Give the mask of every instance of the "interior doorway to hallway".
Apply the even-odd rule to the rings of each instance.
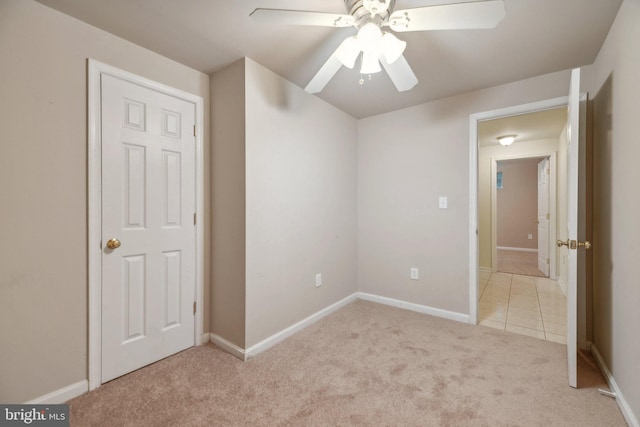
[[[564,204],[558,205],[558,175],[565,176],[564,159],[558,160],[559,140],[567,121],[566,108],[559,107],[492,119],[478,123],[478,266],[481,271],[531,275],[539,270],[546,277],[556,278],[557,260],[551,242],[555,242],[557,223]],[[498,251],[505,256],[507,252],[522,252],[509,257],[526,260],[528,252],[538,268],[526,270],[515,269],[505,270],[510,266],[499,265]],[[509,146],[502,146],[496,138],[505,134],[516,135],[515,141]],[[543,190],[549,194],[542,195]]]
[[[542,106],[526,111],[495,116],[477,123],[477,186],[478,284],[475,303],[478,324],[566,344],[566,297],[557,280],[557,262],[555,246],[557,224],[559,220],[558,191],[559,176],[564,177],[563,166],[566,160],[558,159],[559,140],[567,121],[566,108],[559,99]],[[506,134],[516,135],[516,140],[509,146],[501,146],[496,137]]]
[[[557,281],[555,252],[550,243],[555,241],[558,205],[556,201],[558,186],[558,169],[557,156],[559,139],[567,119],[565,108],[558,108],[481,122],[478,127],[479,179],[479,235],[480,239],[478,321],[481,325],[551,341],[566,344],[566,297]],[[497,143],[497,136],[507,133],[518,136],[512,145],[504,147]]]
[[[554,99],[475,114],[470,117],[470,184],[472,191],[470,197],[470,216],[469,239],[471,243],[470,250],[470,266],[473,271],[470,277],[470,313],[472,322],[479,323],[479,300],[492,274],[498,275],[497,232],[497,217],[492,217],[492,212],[497,212],[492,206],[491,192],[496,197],[498,161],[532,158],[549,158],[549,170],[551,175],[557,174],[558,161],[557,156],[558,138],[566,122],[566,97]],[[555,115],[558,117],[556,127],[550,126],[545,134],[543,130],[536,130],[534,123],[536,118]],[[500,145],[496,138],[503,134],[516,134],[516,142],[506,147]],[[550,217],[550,227],[549,242],[555,241],[556,220]],[[555,278],[554,264],[555,250],[551,250],[549,258],[551,279]],[[550,216],[554,215],[556,194],[550,194]],[[550,182],[550,192],[556,188],[556,182]],[[532,226],[537,218],[528,218]]]

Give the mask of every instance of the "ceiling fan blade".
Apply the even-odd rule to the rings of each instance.
[[[305,91],[311,94],[321,92],[334,75],[335,75],[342,65],[341,61],[338,59],[337,54],[338,50],[336,50],[329,58],[312,79],[305,88]]]
[[[355,25],[355,19],[352,15],[317,12],[292,10],[272,9],[257,8],[249,16],[256,20],[269,24],[290,25],[322,26],[333,27],[349,27]]]
[[[506,14],[503,0],[491,0],[433,6],[395,11],[389,18],[387,24],[392,30],[399,32],[433,30],[472,29],[484,29],[493,28],[503,19]]]
[[[407,91],[413,88],[418,82],[418,80],[404,56],[402,55],[390,65],[383,54],[380,59],[382,65],[399,92]]]

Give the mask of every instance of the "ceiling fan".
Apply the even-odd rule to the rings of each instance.
[[[338,14],[321,12],[257,8],[250,15],[253,19],[272,24],[342,27],[355,27],[358,31],[356,35],[346,38],[307,85],[305,90],[310,93],[319,93],[343,65],[352,69],[360,57],[360,84],[364,83],[363,75],[369,75],[380,72],[382,65],[398,91],[408,91],[419,82],[403,54],[407,42],[399,40],[393,33],[382,30],[386,27],[395,32],[462,29],[483,29],[494,28],[506,14],[503,0],[485,0],[462,3],[437,5],[394,11],[396,0],[344,0],[348,14]]]

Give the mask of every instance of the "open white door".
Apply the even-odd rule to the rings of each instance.
[[[571,75],[570,92],[568,106],[568,115],[567,138],[568,144],[567,163],[567,241],[557,241],[558,246],[566,246],[568,251],[567,258],[568,277],[567,290],[567,352],[569,385],[577,388],[577,314],[578,272],[578,248],[584,247],[589,248],[589,242],[578,242],[578,224],[579,202],[578,188],[580,163],[579,159],[580,143],[580,69],[574,69]]]
[[[538,244],[538,269],[547,277],[549,277],[549,267],[550,263],[549,248],[549,234],[550,212],[549,208],[550,178],[550,163],[548,158],[538,162],[538,192],[537,215],[537,220],[538,226],[537,230]]]

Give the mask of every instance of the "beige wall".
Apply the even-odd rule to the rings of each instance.
[[[0,4],[0,142],[2,149],[0,160],[0,222],[1,226],[0,267],[0,403],[24,402],[87,378],[87,120],[87,58],[91,58],[201,96],[207,109],[209,104],[209,81],[207,76],[32,1],[26,0],[2,0]],[[205,111],[205,172],[208,183],[208,112]],[[209,271],[205,267],[205,287],[208,297]],[[205,306],[205,332],[208,328],[208,308]],[[205,238],[205,259],[208,255],[209,239]],[[205,236],[209,236],[209,222],[205,221]],[[203,202],[208,216],[208,198]]]
[[[564,96],[568,93],[569,72],[564,71],[437,101],[359,121],[358,192],[358,290],[460,313],[469,314],[469,271],[468,266],[469,242],[469,116],[475,113]],[[448,196],[449,208],[445,210],[438,209],[438,196]],[[421,280],[410,280],[410,267],[419,267]]]
[[[528,160],[509,160],[497,162],[497,171],[503,173],[503,188],[497,190],[496,210],[497,230],[497,247],[532,249],[537,250],[538,240],[536,223],[538,209],[538,184],[537,179],[538,163],[542,159],[532,159]],[[528,239],[528,234],[532,234],[532,239]]]
[[[247,58],[246,68],[246,347],[251,346],[355,292],[357,288],[356,227],[357,197],[356,120]],[[322,273],[323,285],[315,288],[316,273]]]
[[[640,200],[637,189],[640,180],[638,130],[638,114],[640,110],[640,51],[637,44],[640,39],[640,3],[636,0],[625,0],[597,59],[593,68],[593,87],[591,92],[594,109],[593,165],[594,169],[594,233],[593,237],[594,281],[594,342],[605,361],[630,408],[635,415],[636,423],[640,418],[640,370],[637,365],[640,358],[640,342],[636,329],[640,322],[640,289],[638,277],[638,255],[640,251]]]
[[[205,331],[210,326],[247,347],[357,290],[468,314],[468,156],[469,114],[567,95],[569,72],[559,72],[356,121],[257,65],[247,60],[245,107],[249,121],[243,149],[232,142],[242,139],[242,119],[236,117],[228,134],[217,133],[221,158],[212,178],[214,204],[229,201],[240,218],[226,218],[232,229],[221,233],[221,242],[231,243],[230,268],[216,279],[226,283],[208,298],[209,269],[205,268],[206,303],[224,304],[226,294],[232,302],[219,318],[209,318],[209,307],[205,307]],[[29,0],[0,1],[0,139],[3,148],[0,163],[2,243],[0,247],[0,402],[22,402],[87,378],[87,243],[86,58],[92,58],[203,97],[205,108],[209,105],[209,77]],[[636,368],[640,347],[632,326],[640,323],[635,258],[640,249],[640,201],[633,192],[640,177],[636,122],[640,96],[640,52],[636,46],[640,36],[640,4],[635,0],[626,0],[591,72],[594,120],[594,340],[636,417],[640,412],[640,371]],[[215,76],[210,83],[225,102],[211,104],[220,111],[243,86],[231,76],[231,87],[221,87]],[[209,183],[209,159],[218,160],[208,147],[209,113],[205,110],[205,173]],[[209,198],[206,190],[205,259],[209,260]],[[421,281],[409,281],[409,267],[420,267]],[[449,196],[449,209],[437,210],[438,196]],[[323,273],[325,284],[317,290],[313,285],[314,273]],[[237,257],[244,247],[248,261],[244,273]],[[226,191],[215,185],[229,176],[234,181]],[[241,157],[246,156],[246,176],[230,167],[242,167]],[[243,108],[241,100],[231,106],[237,116]],[[244,181],[247,199],[237,194]],[[480,201],[480,223],[484,219],[482,197]],[[246,221],[247,236],[242,235],[242,221]],[[226,250],[214,241],[214,251]],[[482,195],[483,174],[478,181]]]
[[[211,196],[212,228],[213,234],[211,256],[212,283],[211,294],[211,332],[229,341],[242,348],[245,342],[245,250],[245,227],[246,223],[245,208],[245,125],[245,61],[242,59],[211,76],[211,138],[212,142],[211,159]]]
[[[535,156],[546,156],[551,154],[558,149],[558,139],[546,139],[534,141],[520,142],[511,145],[506,152],[504,147],[496,145],[479,148],[478,155],[478,214],[479,266],[483,268],[492,269],[492,249],[491,244],[492,234],[491,211],[491,166],[492,160],[497,160],[509,158],[521,158]],[[556,96],[564,96],[560,94]]]
[[[213,75],[211,79],[212,100],[213,178],[213,239],[212,332],[242,348],[248,348],[357,291],[356,246],[356,152],[357,131],[356,120],[249,59],[245,58]],[[316,289],[314,276],[322,273],[322,286]]]

